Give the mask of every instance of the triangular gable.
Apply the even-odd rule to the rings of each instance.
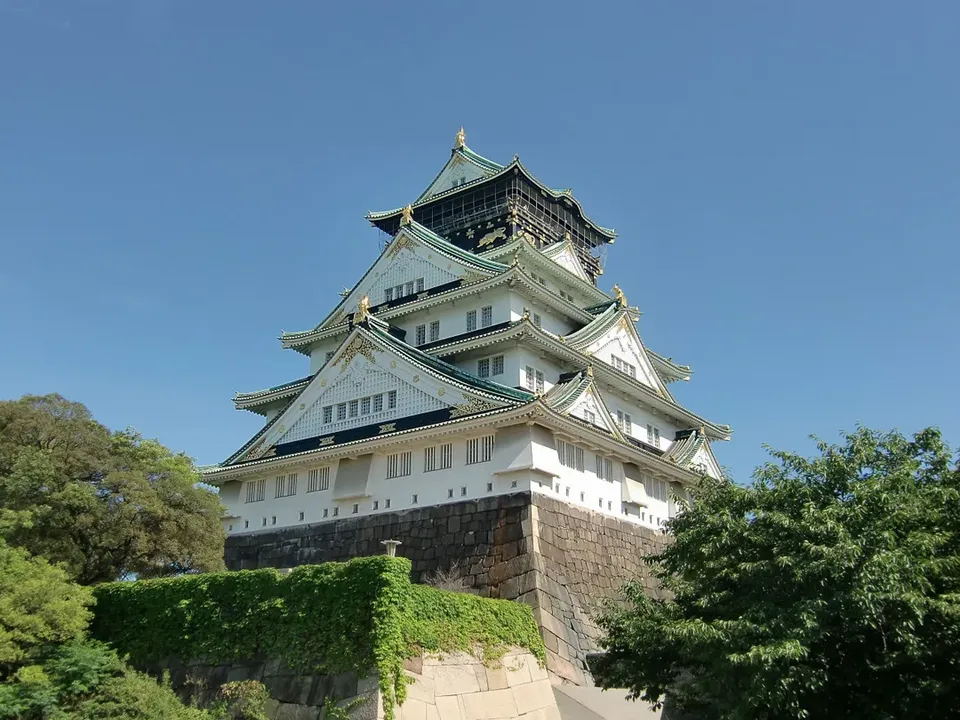
[[[568,240],[563,241],[549,245],[540,251],[543,255],[580,279],[585,281],[590,282],[590,278]]]
[[[652,388],[665,397],[669,397],[667,390],[649,358],[633,323],[627,315],[627,309],[619,305],[612,305],[592,322],[580,330],[565,337],[570,346],[623,371],[640,382]],[[617,359],[628,364],[628,366],[619,365]]]
[[[496,384],[473,386],[454,375],[443,372],[445,364],[414,349],[401,350],[401,342],[371,328],[366,324],[354,328],[330,361],[265,429],[227,462],[231,464],[270,456],[277,453],[277,448],[318,438],[317,446],[339,444],[341,435],[366,426],[379,426],[379,434],[394,432],[400,419],[406,424],[420,416],[429,424],[517,405],[523,398],[512,399],[508,393],[520,394],[509,388],[503,388],[503,396],[489,390]]]
[[[689,464],[690,468],[695,469],[700,469],[708,475],[714,478],[719,478],[723,477],[723,473],[715,456],[710,442],[705,442],[702,447],[698,450]]]
[[[480,179],[490,177],[504,168],[490,161],[486,161],[489,165],[478,162],[472,157],[473,153],[466,153],[459,149],[455,149],[452,153],[450,158],[427,189],[417,198],[416,202],[420,202],[438,194]]]
[[[592,369],[588,368],[569,381],[557,384],[547,393],[544,399],[550,407],[558,412],[580,419],[602,429],[620,440],[624,440],[593,380]]]
[[[504,265],[486,259],[476,258],[415,222],[411,222],[400,230],[373,265],[328,317],[316,329],[324,329],[343,323],[363,297],[368,297],[371,306],[377,306],[387,301],[387,290],[391,289],[391,298],[398,299],[397,288],[403,287],[403,297],[419,294],[435,287],[459,280],[469,283],[480,281],[507,269]],[[417,282],[423,280],[422,288]]]

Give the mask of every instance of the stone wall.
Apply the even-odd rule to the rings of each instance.
[[[395,720],[561,720],[546,670],[540,667],[535,657],[527,651],[515,650],[506,654],[498,663],[485,666],[469,653],[455,653],[443,657],[423,656],[408,659],[405,665],[410,684],[406,701],[395,711]],[[333,701],[349,710],[352,720],[383,720],[384,705],[376,675],[359,679],[355,673],[336,675],[302,675],[275,660],[255,661],[225,665],[210,665],[198,662],[184,664],[176,660],[169,660],[145,669],[156,675],[168,670],[174,688],[185,701],[207,708],[215,699],[218,688],[226,682],[252,680],[263,682],[270,695],[265,712],[271,720],[322,720],[326,705]]]
[[[605,599],[616,599],[625,579],[640,578],[652,596],[658,591],[641,558],[663,547],[666,538],[638,525],[568,504],[537,493],[519,493],[405,511],[345,519],[293,528],[231,536],[226,543],[226,562],[229,569],[278,568],[340,560],[385,552],[380,541],[395,538],[403,543],[396,552],[412,560],[414,582],[424,573],[458,564],[469,588],[484,596],[522,601],[532,606],[547,648],[547,667],[557,678],[579,685],[592,685],[586,666],[586,654],[597,649],[598,630],[593,618]]]

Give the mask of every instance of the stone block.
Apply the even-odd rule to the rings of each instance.
[[[333,677],[326,675],[315,676],[311,684],[309,694],[307,698],[307,704],[318,706],[322,705],[326,699],[332,694],[333,686]]]
[[[404,661],[404,669],[415,674],[422,674],[423,670],[423,655],[407,658]]]
[[[513,687],[514,698],[517,708],[517,712],[521,715],[556,704],[551,684],[548,679],[535,682],[529,682],[523,685]]]
[[[440,720],[464,720],[461,704],[460,700],[458,696],[440,696],[436,698],[436,708],[438,712]]]
[[[521,720],[562,720],[562,717],[556,704],[538,709],[521,716]]]
[[[517,714],[516,702],[511,688],[480,693],[480,692],[461,695],[464,713],[464,720],[490,720],[515,718]]]
[[[273,716],[274,720],[317,720],[320,716],[321,708],[300,704],[286,703],[280,702]]]
[[[486,690],[498,690],[508,688],[507,677],[507,670],[502,666],[494,668],[484,668],[484,673],[486,677],[487,686]]]
[[[436,696],[457,695],[480,692],[480,686],[471,664],[439,665],[435,672],[434,679]]]
[[[408,697],[401,707],[400,715],[403,720],[426,720],[427,716],[427,703],[419,700]]]
[[[531,679],[529,671],[524,661],[522,656],[514,656],[504,659],[503,666],[506,672],[507,685],[512,688],[521,685],[530,683]]]
[[[299,676],[283,676],[277,675],[265,677],[264,684],[271,697],[282,703],[296,703],[300,701],[301,693],[304,688],[304,683]],[[310,686],[307,689],[309,700],[309,694]]]
[[[407,697],[413,699],[430,704],[435,703],[436,691],[436,677],[432,678],[420,675],[416,677],[407,672],[407,676],[411,681],[407,688]]]

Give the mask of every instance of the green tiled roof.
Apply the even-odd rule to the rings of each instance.
[[[276,392],[294,388],[298,386],[307,384],[314,375],[310,375],[305,377],[265,389],[250,392],[236,393],[234,397],[234,401],[245,401],[254,399],[260,396],[264,396]]]
[[[697,453],[706,441],[706,437],[697,429],[685,437],[675,441],[664,455],[664,459],[669,459],[675,462],[682,467],[687,467],[692,461]]]
[[[507,270],[510,266],[491,260],[487,259],[459,247],[419,223],[413,221],[400,230],[406,230],[438,251],[466,263],[488,272],[499,273]]]

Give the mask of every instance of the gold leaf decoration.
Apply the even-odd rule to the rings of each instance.
[[[443,396],[445,393],[445,388],[441,387],[438,391],[438,396]]]
[[[321,387],[325,387],[327,384],[327,380],[326,378],[322,378],[320,384]]]
[[[482,281],[487,277],[477,272],[469,271],[461,277],[462,284],[467,285]]]
[[[478,243],[478,247],[486,247],[491,245],[499,239],[506,239],[506,228],[501,227],[483,236]]]
[[[395,427],[396,423],[386,423],[388,424],[383,424],[379,426],[379,434],[383,434],[396,431]]]
[[[415,245],[414,241],[407,235],[404,235],[395,240],[388,246],[387,255],[388,258],[392,258],[402,250],[406,248],[412,249]]]
[[[263,437],[251,448],[246,453],[245,459],[250,460],[256,459],[260,457],[263,453],[265,441],[266,437]]]
[[[465,402],[454,406],[450,410],[450,419],[475,414],[495,409],[499,406],[492,402],[482,398],[472,397]]]
[[[420,379],[420,378],[419,374],[415,374],[412,379],[413,382],[415,383],[419,383]]]
[[[328,446],[333,444],[336,436],[328,436],[319,439],[318,444],[320,446]]]
[[[340,368],[340,372],[344,371],[358,354],[363,356],[368,359],[371,363],[376,363],[374,352],[378,348],[366,337],[358,334],[341,356],[339,360]]]

